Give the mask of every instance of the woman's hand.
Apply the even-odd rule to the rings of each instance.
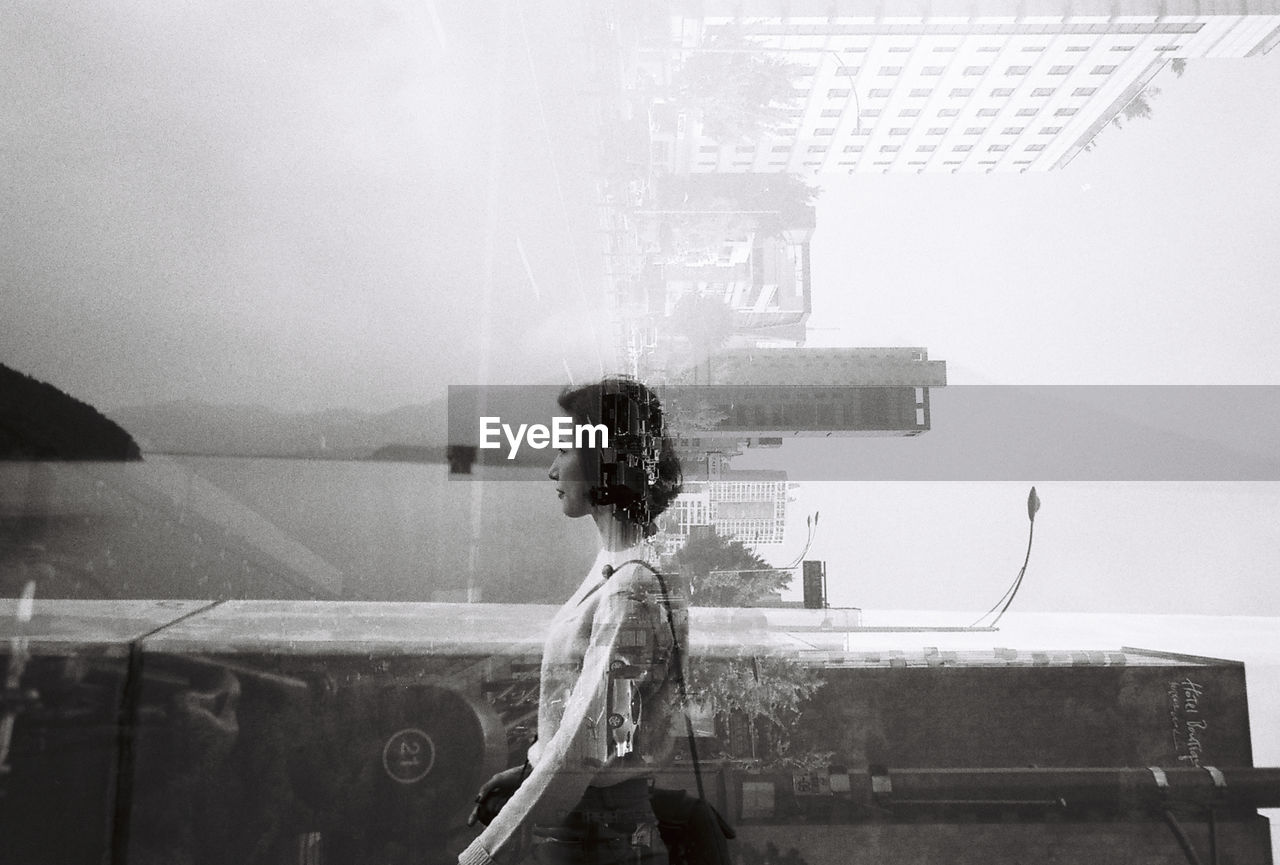
[[[473,826],[478,821],[487,826],[519,787],[523,781],[528,768],[527,764],[523,766],[513,767],[496,774],[483,784],[475,800],[476,804],[467,821],[467,826]]]

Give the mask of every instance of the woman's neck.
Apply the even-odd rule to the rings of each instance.
[[[609,552],[618,552],[637,547],[643,540],[643,531],[631,521],[618,519],[613,512],[612,507],[606,506],[597,509],[594,516],[603,549]]]

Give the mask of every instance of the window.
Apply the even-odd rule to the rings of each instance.
[[[836,67],[836,74],[849,76],[850,75],[857,75],[860,70],[859,66],[840,65]]]
[[[943,75],[945,71],[945,67],[939,66],[927,66],[922,68],[921,73],[922,76],[939,76]]]
[[[1034,88],[1031,93],[1032,97],[1047,97],[1052,96],[1055,92],[1055,88]]]
[[[1039,129],[1039,134],[1046,135],[1056,135],[1062,131],[1063,127],[1059,126],[1046,126]]]
[[[1097,65],[1091,70],[1091,74],[1110,74],[1116,70],[1117,66],[1113,65]]]
[[[1001,46],[997,45],[981,46],[977,50],[983,53],[997,53],[1001,50]]]
[[[815,129],[814,134],[820,136],[829,136],[835,133],[835,127],[824,127]]]
[[[974,92],[972,88],[953,88],[948,95],[953,98],[972,96],[973,92]]]
[[[1054,112],[1055,116],[1071,116],[1077,113],[1077,108],[1059,108]]]
[[[840,166],[853,166],[857,164],[856,162],[852,161],[841,161],[837,163]]]
[[[888,98],[892,93],[892,89],[888,88],[874,88],[869,91],[868,95],[873,98]]]
[[[863,145],[847,145],[843,148],[843,152],[850,153],[859,153],[863,151]]]
[[[1017,135],[1022,133],[1025,129],[1025,127],[1017,126],[1006,127],[1002,130],[1002,134],[1009,135]]]
[[[1023,46],[1020,50],[1024,52],[1041,52],[1045,50],[1046,46]]]
[[[1162,52],[1175,51],[1179,50],[1181,46],[1176,44],[1157,47],[1155,50],[1158,52]]]
[[[1030,165],[1032,162],[1032,160],[1017,160],[1013,163],[1016,165]]]
[[[806,167],[819,167],[822,165],[821,161],[806,161],[802,164]]]
[[[1055,65],[1050,68],[1049,74],[1054,75],[1068,75],[1074,68],[1073,66],[1065,65]]]
[[[883,76],[891,76],[900,74],[902,70],[902,67],[896,66],[881,66],[878,71],[878,75]]]
[[[986,131],[986,127],[969,127],[965,129],[964,134],[969,135],[981,135]]]
[[[952,147],[953,152],[967,152],[972,150],[972,145],[968,144],[959,144]]]
[[[1085,97],[1094,95],[1097,91],[1097,88],[1089,87],[1082,87],[1073,89],[1072,96],[1079,97]]]
[[[850,134],[856,136],[866,136],[871,134],[871,129],[857,128],[852,130]]]
[[[791,149],[791,145],[779,145],[772,147],[771,152],[776,153],[789,153]]]
[[[932,51],[937,52],[953,52],[957,50],[956,46],[936,46],[932,48]]]
[[[898,46],[892,46],[888,48],[889,53],[909,53],[911,50],[911,46],[900,45]]]
[[[807,153],[822,153],[826,152],[828,148],[826,145],[821,145],[816,144],[807,146]]]
[[[1004,144],[992,144],[988,146],[988,152],[1002,152],[1008,150],[1008,145]]]
[[[821,117],[828,118],[834,118],[839,117],[843,114],[843,109],[835,108],[837,109],[823,109],[821,112]]]
[[[969,66],[964,69],[963,74],[967,76],[979,76],[984,74],[987,72],[989,67],[985,66]]]
[[[719,147],[715,145],[704,145],[699,147],[699,153],[716,153],[719,151]]]
[[[913,89],[909,92],[909,96],[915,98],[928,97],[933,93],[932,89],[922,88],[916,88],[918,89]]]
[[[850,96],[852,90],[848,89],[841,89],[837,88],[835,89],[830,89],[826,92],[829,98],[841,98]]]
[[[753,154],[755,151],[755,145],[742,145],[735,148],[735,152],[741,154],[745,153],[749,154]]]
[[[1115,51],[1126,52],[1134,50],[1136,46],[1132,45],[1115,45],[1108,50]]]
[[[1034,116],[1037,114],[1037,110],[1034,108],[1023,108],[1016,111],[1016,116],[1024,117],[1029,116]]]
[[[889,136],[906,136],[911,132],[910,128],[898,127],[894,127],[889,130]]]
[[[939,110],[938,115],[940,117],[955,117],[959,115],[959,109],[955,108],[944,108]]]
[[[991,91],[991,96],[997,98],[1007,97],[1012,95],[1015,89],[1011,88],[996,88]]]
[[[1030,72],[1030,66],[1020,66],[1011,66],[1007,68],[1005,74],[1008,75],[1024,75]]]
[[[920,109],[909,108],[907,109],[902,109],[899,113],[899,117],[913,117],[921,115]]]
[[[874,118],[879,117],[881,113],[881,109],[864,109],[860,114],[861,117]]]
[[[984,108],[979,110],[977,116],[982,117],[993,117],[998,115],[999,110],[994,108]]]
[[[786,113],[788,117],[795,118],[802,118],[805,112],[804,109],[789,109]]]
[[[1043,151],[1047,145],[1041,144],[1028,144],[1025,149],[1027,151],[1034,152]]]
[[[924,144],[917,146],[916,151],[919,152],[932,152],[936,150],[936,145],[930,144]]]
[[[926,134],[931,136],[936,135],[940,136],[945,135],[947,131],[948,131],[946,127],[933,127],[929,128]]]
[[[881,145],[879,149],[881,153],[894,152],[898,152],[900,148],[899,145],[893,145],[887,144],[885,145]]]

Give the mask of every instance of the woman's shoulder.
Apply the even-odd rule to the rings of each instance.
[[[662,587],[665,577],[656,567],[638,560],[631,560],[618,565],[613,571],[608,580],[610,593],[615,596],[638,601],[647,601],[658,597],[663,591]]]

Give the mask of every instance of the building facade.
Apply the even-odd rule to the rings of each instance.
[[[888,4],[866,0],[758,0],[754,2],[709,2],[701,3],[699,16],[674,15],[670,47],[676,67],[699,51],[762,52],[786,62],[794,98],[780,107],[786,118],[752,140],[718,141],[706,135],[697,111],[671,127],[655,131],[655,156],[672,172],[923,173],[1044,171],[1065,167],[1172,62],[1265,54],[1280,40],[1280,1],[1214,4],[1185,0],[995,0],[979,4],[949,0],[905,0]]]

